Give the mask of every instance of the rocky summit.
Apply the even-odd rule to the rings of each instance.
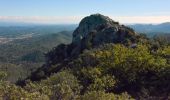
[[[76,43],[74,42],[79,42],[80,40],[88,35],[88,33],[94,30],[96,30],[96,27],[103,24],[104,26],[104,24],[106,25],[113,26],[117,27],[117,24],[119,23],[115,22],[108,17],[104,16],[100,14],[95,14],[84,18],[80,23],[78,28],[74,31],[73,36],[73,42]]]
[[[74,44],[78,44],[81,43],[82,40],[86,38],[87,39],[91,37],[93,34],[94,45],[96,44],[94,43],[109,42],[123,42],[124,39],[129,36],[135,35],[135,32],[131,29],[123,25],[119,25],[119,23],[114,21],[108,17],[100,14],[95,14],[84,18],[80,23],[77,29],[74,31],[73,36],[73,42]]]
[[[77,28],[73,33],[72,43],[68,45],[62,44],[55,48],[50,52],[47,55],[49,62],[48,62],[51,66],[51,64],[55,64],[58,62],[64,61],[64,59],[68,59],[73,58],[77,56],[81,53],[86,49],[90,49],[96,47],[105,43],[120,43],[125,44],[125,45],[134,43],[137,35],[134,31],[134,30],[130,28],[123,25],[121,25],[117,22],[114,21],[108,17],[100,14],[94,14],[82,19],[82,20]]]

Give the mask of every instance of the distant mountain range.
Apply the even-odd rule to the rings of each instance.
[[[0,27],[9,26],[7,27],[12,26],[30,26],[41,25],[39,24],[30,23],[18,22],[12,22],[4,21],[0,21]]]
[[[127,25],[132,28],[136,31],[140,33],[156,33],[154,34],[161,33],[170,33],[170,22],[165,22],[167,23],[156,24],[158,25],[148,24],[141,24]]]
[[[56,29],[60,31],[57,32],[62,31],[74,30],[78,25],[79,24],[52,24],[54,25],[50,24],[42,24],[30,23],[14,22],[6,22],[0,21],[0,27],[8,27],[8,29],[12,27],[21,27],[30,28],[32,30],[31,28],[41,28],[43,27],[45,31],[48,28],[52,28],[52,30]],[[166,23],[156,24],[140,24],[140,23],[138,24],[126,25],[134,29],[136,32],[141,33],[151,34],[155,33],[153,34],[164,33],[170,33],[170,22],[164,22]]]
[[[11,26],[9,27],[13,26],[17,27],[15,26],[21,26],[19,27],[24,26],[71,26],[69,25],[74,26],[76,25],[77,26],[79,25],[73,24],[52,24],[48,23],[50,24],[46,23],[33,23],[29,22],[31,23],[25,22],[16,22],[4,21],[0,21],[0,27],[7,27]]]

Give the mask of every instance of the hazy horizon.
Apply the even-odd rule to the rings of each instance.
[[[31,0],[27,1],[23,0],[4,0],[6,1],[1,1],[0,6],[0,22],[14,22],[42,24],[78,24],[83,17],[98,13],[108,16],[114,20],[124,24],[124,23],[129,24],[136,24],[140,23],[147,24],[157,24],[166,22],[170,22],[170,5],[169,7],[170,0],[167,0],[163,2],[162,0],[131,0],[126,1],[124,0],[108,0],[102,1],[94,0],[90,1],[86,0],[74,0],[70,1],[66,0],[60,0],[56,1],[52,0],[45,1],[39,0]]]

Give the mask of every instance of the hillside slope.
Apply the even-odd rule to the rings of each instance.
[[[50,50],[54,47],[62,43],[66,43],[66,44],[71,42],[71,32],[70,32],[65,31],[61,32],[54,34],[38,35],[31,38],[29,38],[17,40],[14,41],[6,44],[2,44],[0,47],[0,53],[1,53],[0,57],[0,61],[3,62],[16,62],[24,59],[21,58],[35,52],[39,52],[40,55],[36,55],[35,53],[35,56],[38,56],[42,59],[38,61],[37,62],[39,62],[44,61],[42,55]],[[36,62],[36,60],[34,61],[32,58],[32,62],[35,62]],[[27,61],[26,59],[25,61]],[[31,59],[30,60],[31,62]]]
[[[143,39],[143,38],[132,29],[123,25],[121,25],[117,22],[116,22],[109,18],[109,17],[98,14],[96,14],[83,18],[76,30],[73,32],[73,36],[72,43],[68,44],[69,45],[64,44],[60,44],[60,45],[54,48],[49,52],[46,54],[47,60],[46,64],[41,68],[34,72],[30,78],[33,80],[38,80],[42,78],[44,78],[51,74],[51,73],[56,72],[62,69],[62,64],[64,64],[63,66],[72,60],[76,58],[85,50],[90,50],[90,49],[99,47],[101,45],[108,43],[113,43],[117,44],[119,43],[123,44],[127,46],[131,46],[131,45],[136,43]],[[57,64],[61,64],[61,66],[56,67]],[[52,65],[54,67],[52,71],[51,69]],[[41,73],[43,75],[38,75]]]
[[[49,87],[51,86],[55,89],[56,83],[58,87],[56,87],[58,95],[54,96],[64,98],[66,93],[68,98],[77,98],[69,93],[76,95],[81,98],[82,96],[86,98],[94,98],[97,100],[102,96],[105,100],[116,98],[130,99],[131,97],[142,100],[149,99],[156,99],[160,100],[169,98],[170,84],[169,86],[170,80],[169,76],[170,74],[170,45],[167,43],[162,43],[160,39],[152,40],[143,35],[137,33],[132,29],[126,26],[120,24],[105,16],[98,14],[96,14],[83,18],[82,20],[77,28],[73,33],[73,38],[72,43],[68,44],[61,44],[53,49],[48,53],[46,55],[47,59],[46,63],[40,68],[31,74],[32,75],[25,80],[32,80],[36,84]],[[22,81],[17,84],[23,85],[27,85]],[[102,95],[108,95],[106,97]]]
[[[8,75],[7,80],[11,82],[15,82],[19,79],[23,79],[29,75],[30,75],[31,72],[36,70],[37,68],[41,67],[44,62],[45,62],[45,58],[44,54],[51,50],[54,47],[62,43],[63,43],[67,44],[71,42],[71,33],[73,32],[66,31],[62,31],[62,32],[50,34],[46,34],[38,35],[28,38],[14,40],[11,42],[3,44],[0,45],[0,70],[3,71],[7,72]]]

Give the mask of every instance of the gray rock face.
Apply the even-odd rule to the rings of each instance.
[[[78,28],[74,31],[73,36],[73,41],[71,42],[75,43],[79,43],[82,39],[88,35],[88,33],[94,30],[95,30],[96,27],[103,24],[107,24],[108,26],[112,26],[117,27],[118,25],[118,23],[113,21],[113,20],[108,17],[104,16],[100,14],[95,14],[84,18],[80,23]]]
[[[119,25],[119,23],[114,21],[111,19],[109,17],[98,14],[95,14],[84,18],[80,23],[78,28],[74,31],[73,35],[73,39],[72,43],[77,45],[77,47],[76,51],[79,51],[78,48],[80,49],[81,47],[85,48],[90,46],[92,47],[97,46],[104,43],[122,43],[126,42],[130,40],[131,42],[132,38],[134,38],[136,34],[133,30],[133,29],[127,27],[123,25]]]

